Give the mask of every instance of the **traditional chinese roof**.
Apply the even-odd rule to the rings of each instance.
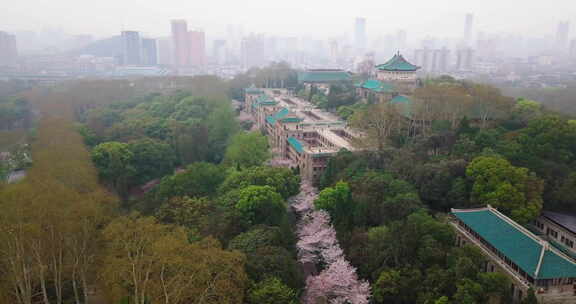
[[[299,153],[303,153],[304,152],[304,148],[302,143],[297,139],[293,137],[289,137],[288,140],[289,144]]]
[[[345,81],[348,81],[352,78],[349,72],[342,70],[332,70],[324,69],[322,70],[309,70],[298,73],[298,82],[301,83],[305,82],[312,83],[325,83]]]
[[[275,124],[277,120],[281,120],[282,119],[290,113],[288,109],[286,108],[281,108],[276,114],[269,116],[266,117],[267,122],[268,122],[271,124]]]
[[[383,71],[417,71],[420,67],[417,66],[410,63],[399,53],[395,54],[390,60],[383,64],[378,65],[377,64],[376,69]]]
[[[371,79],[360,83],[356,84],[356,87],[367,89],[368,89],[377,93],[391,93],[395,92],[394,86],[392,84],[385,82],[380,81],[380,80]]]
[[[478,209],[460,210],[453,209],[452,214],[466,225],[497,250],[517,265],[522,270],[535,279],[572,278],[576,278],[576,264],[568,258],[529,231],[491,207]]]
[[[257,99],[255,105],[257,107],[263,105],[263,106],[276,105],[277,103],[277,102],[266,95],[260,95]]]

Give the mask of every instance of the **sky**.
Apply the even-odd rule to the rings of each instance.
[[[122,29],[140,31],[152,37],[168,36],[170,29],[169,19],[187,19],[190,27],[204,29],[208,36],[222,36],[228,24],[242,24],[246,33],[262,33],[292,36],[335,37],[352,32],[355,17],[367,18],[367,30],[369,37],[376,37],[402,29],[408,30],[408,38],[432,36],[448,38],[461,37],[463,32],[464,15],[472,12],[475,16],[474,30],[490,33],[521,33],[541,36],[554,35],[558,21],[569,20],[576,30],[576,0],[549,0],[545,1],[527,0],[363,0],[346,1],[330,0],[286,0],[282,1],[260,0],[165,0],[160,1],[140,0],[4,0],[0,14],[0,30],[12,31],[21,30],[41,30],[45,28],[60,28],[69,34],[90,34],[100,37],[118,34]]]

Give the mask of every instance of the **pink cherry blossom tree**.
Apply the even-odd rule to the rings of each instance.
[[[297,227],[297,235],[299,239],[297,246],[299,261],[304,264],[311,263],[319,264],[323,262],[325,266],[324,270],[317,275],[308,277],[306,283],[306,291],[303,301],[308,304],[316,304],[320,299],[332,304],[368,304],[370,296],[370,287],[368,282],[359,280],[355,268],[346,261],[343,251],[339,245],[329,214],[322,210],[314,210],[314,201],[318,196],[317,190],[309,183],[303,182],[301,186],[301,192],[291,200],[291,206],[300,217]]]

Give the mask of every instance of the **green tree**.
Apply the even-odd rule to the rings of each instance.
[[[163,201],[172,197],[183,196],[196,197],[211,196],[216,194],[216,191],[226,177],[226,170],[220,166],[209,163],[198,162],[188,166],[184,172],[180,172],[168,177],[163,178],[161,182],[154,191],[154,197],[159,201]]]
[[[102,178],[110,182],[119,193],[123,196],[125,195],[128,187],[132,182],[132,179],[135,173],[135,170],[133,165],[134,155],[130,150],[128,144],[117,142],[106,142],[95,147],[92,152],[92,159],[95,165],[99,169],[99,173]]]
[[[172,172],[176,161],[176,158],[173,150],[169,145],[156,140],[146,138],[138,140],[132,141],[128,143],[128,149],[133,153],[132,166],[135,171],[135,181],[140,184],[145,183],[155,178],[163,176]]]
[[[254,304],[294,304],[298,303],[297,293],[277,278],[272,277],[257,283],[249,290],[248,299],[249,303]]]
[[[232,138],[231,142],[226,151],[224,162],[229,165],[235,167],[246,168],[260,165],[270,157],[270,154],[268,150],[268,143],[266,137],[258,132],[243,132],[237,134]]]
[[[528,169],[515,167],[506,160],[500,157],[490,156],[481,156],[474,159],[467,168],[466,175],[474,181],[471,197],[472,202],[479,204],[489,204],[500,209],[509,215],[516,221],[522,224],[526,224],[538,216],[542,207],[542,200],[543,182],[534,175],[529,173]]]
[[[251,185],[264,186],[270,186],[285,199],[295,195],[299,192],[300,181],[300,177],[287,168],[279,168],[267,166],[260,166],[246,169],[239,171],[234,171],[228,175],[226,179],[220,187],[219,192],[223,194],[233,190],[241,189]]]
[[[238,202],[236,203],[235,208],[239,210],[246,222],[253,225],[258,224],[264,224],[272,226],[277,226],[281,224],[286,213],[286,209],[281,196],[270,186],[249,186],[240,190]]]
[[[334,224],[337,228],[347,229],[351,227],[352,223],[352,218],[354,206],[350,189],[348,184],[344,182],[339,182],[333,187],[328,187],[321,191],[318,197],[314,202],[315,208],[325,210],[330,214]]]

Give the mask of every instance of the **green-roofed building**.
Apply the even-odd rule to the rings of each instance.
[[[351,83],[351,73],[343,70],[337,69],[310,69],[308,70],[299,72],[297,76],[298,83],[303,85],[308,91],[314,88],[328,96],[330,89],[333,85]]]
[[[452,223],[457,233],[457,245],[471,244],[479,248],[488,259],[485,270],[490,272],[499,271],[511,278],[515,301],[525,297],[529,288],[536,290],[541,303],[576,303],[575,289],[573,284],[576,284],[576,261],[551,245],[545,240],[537,236],[490,206],[485,208],[469,209],[452,209]]]
[[[333,83],[351,81],[351,74],[346,71],[338,69],[309,69],[311,70],[302,71],[298,73],[298,83]]]

